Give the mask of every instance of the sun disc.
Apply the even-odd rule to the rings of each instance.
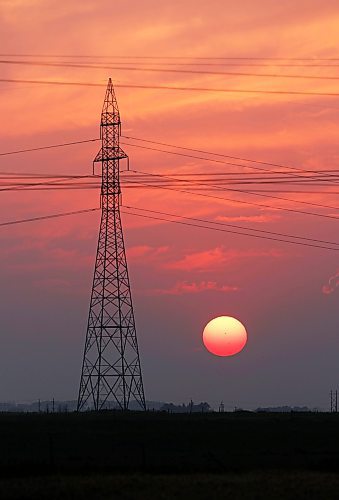
[[[222,316],[215,318],[208,323],[204,329],[203,334],[203,343],[208,351],[218,356],[231,356],[240,352],[246,344],[247,340],[247,333],[243,324],[238,320],[229,316]]]

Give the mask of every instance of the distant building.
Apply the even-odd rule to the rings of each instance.
[[[262,408],[260,407],[255,410],[257,412],[270,412],[274,413],[275,412],[279,413],[298,412],[306,412],[315,411],[305,406],[301,407],[295,406],[294,407],[288,406],[279,406],[277,407],[266,407]]]
[[[176,405],[172,403],[166,403],[159,409],[162,411],[166,411],[169,413],[207,413],[211,411],[211,409],[210,405],[206,402],[202,402],[198,404],[194,404],[192,400],[191,402],[186,405],[184,403],[181,405]]]

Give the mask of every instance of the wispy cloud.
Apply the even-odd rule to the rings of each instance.
[[[214,281],[208,281],[194,282],[182,281],[176,283],[173,287],[166,289],[154,289],[147,292],[152,295],[174,295],[195,294],[204,292],[209,291],[214,291],[226,293],[235,292],[239,290],[238,286],[226,285],[220,285]]]
[[[156,247],[145,245],[140,245],[136,246],[127,249],[127,255],[129,260],[137,261],[146,259],[151,260],[157,258],[162,255],[166,254],[170,248],[168,246],[164,246]]]
[[[327,284],[323,285],[322,289],[322,293],[326,295],[329,295],[333,293],[339,285],[339,269],[334,275],[330,277]]]
[[[244,222],[265,223],[275,221],[280,218],[280,216],[274,215],[268,215],[261,214],[263,215],[251,215],[229,216],[217,216],[216,219],[217,221],[228,222]]]
[[[268,250],[256,250],[252,249],[246,250],[227,250],[221,246],[212,249],[200,252],[189,253],[179,260],[166,264],[167,269],[172,269],[186,271],[212,271],[220,268],[231,262],[244,259],[263,257],[281,257],[282,252],[274,249]]]

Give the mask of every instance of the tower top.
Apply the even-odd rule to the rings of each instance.
[[[120,125],[120,117],[119,110],[115,93],[111,78],[109,78],[108,82],[104,101],[101,116],[101,126]]]
[[[105,162],[112,160],[117,160],[127,158],[126,153],[119,147],[119,137],[121,134],[121,124],[118,106],[111,77],[109,78],[106,90],[105,97],[101,114],[100,131],[100,137],[102,140],[102,146],[94,159],[94,162],[102,162],[103,172],[108,168]],[[119,188],[119,194],[120,192],[120,186]]]

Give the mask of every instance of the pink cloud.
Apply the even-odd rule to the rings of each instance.
[[[266,223],[274,221],[280,218],[279,216],[275,215],[242,215],[240,216],[220,216],[216,217],[217,222],[218,221],[229,222],[247,222],[262,223]]]
[[[339,269],[334,275],[330,277],[327,284],[323,285],[322,289],[322,293],[326,295],[329,295],[333,293],[339,285]]]
[[[226,250],[221,246],[205,251],[192,253],[184,256],[182,259],[166,264],[167,268],[171,269],[189,271],[197,271],[216,270],[232,261],[251,258],[262,257],[279,257],[282,255],[281,251],[275,250],[251,250],[253,249],[245,250]]]
[[[146,258],[150,259],[158,257],[168,252],[169,247],[165,246],[158,247],[154,247],[146,245],[141,245],[126,249],[128,260],[135,260],[135,261]]]
[[[182,281],[176,283],[172,288],[166,289],[159,289],[151,290],[150,294],[159,295],[175,295],[192,294],[201,293],[207,291],[216,291],[226,293],[239,291],[239,288],[235,286],[225,285],[218,285],[217,282],[211,281],[202,281],[197,283],[193,282]]]

